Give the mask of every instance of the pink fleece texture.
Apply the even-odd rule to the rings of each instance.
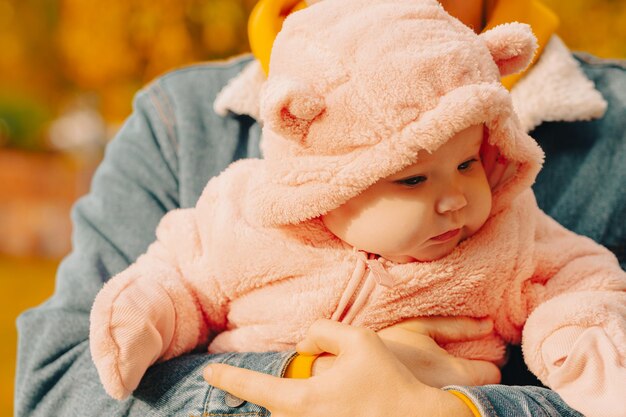
[[[535,40],[526,25],[508,24],[479,36],[445,13],[435,0],[325,0],[289,17],[275,45],[263,99],[265,160],[240,160],[208,183],[195,208],[168,212],[157,229],[157,241],[131,267],[109,280],[95,300],[91,318],[91,349],[103,386],[114,398],[123,398],[133,392],[149,365],[209,343],[209,352],[291,350],[315,320],[326,318],[378,330],[407,318],[436,315],[494,318],[495,332],[483,340],[445,345],[446,350],[463,357],[502,362],[507,343],[522,343],[529,368],[587,416],[608,416],[607,409],[620,410],[624,396],[626,275],[610,252],[588,239],[567,231],[539,210],[530,187],[541,164],[543,153],[520,126],[507,92],[499,83],[499,75],[522,69],[531,58]],[[319,216],[352,198],[378,180],[415,162],[420,149],[433,151],[460,130],[484,122],[487,132],[482,154],[493,196],[493,210],[483,228],[438,261],[397,264],[348,246],[325,228]],[[575,398],[583,394],[593,395],[596,401],[580,402]],[[587,405],[605,403],[600,412]]]

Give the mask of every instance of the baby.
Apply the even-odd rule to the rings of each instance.
[[[108,281],[95,300],[91,316],[91,351],[102,382],[109,395],[121,399],[131,394],[150,365],[208,344],[208,352],[291,350],[317,318],[326,318],[379,330],[407,318],[430,315],[492,317],[495,331],[489,338],[444,346],[451,354],[501,363],[507,343],[522,343],[528,368],[573,406],[589,416],[618,415],[626,386],[626,276],[611,253],[592,241],[569,232],[539,210],[530,187],[541,165],[543,153],[521,127],[499,77],[524,69],[535,50],[535,40],[527,25],[507,24],[478,35],[445,12],[435,0],[326,0],[289,16],[275,42],[261,104],[264,160],[240,160],[208,183],[195,208],[171,211],[163,218],[156,232],[158,238],[134,264]]]

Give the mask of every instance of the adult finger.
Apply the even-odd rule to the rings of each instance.
[[[468,381],[463,385],[479,385],[496,384],[500,383],[501,377],[500,369],[493,363],[486,361],[457,358],[459,365],[464,369],[463,374],[468,376]]]
[[[282,379],[269,375],[245,369],[223,364],[212,364],[205,367],[203,374],[204,379],[211,385],[228,392],[240,398],[262,406],[271,411],[284,408],[289,405],[288,401],[295,397],[302,380],[290,379]]]
[[[362,347],[366,344],[361,342],[364,338],[376,338],[376,334],[372,331],[367,329],[354,327],[325,319],[321,319],[312,324],[305,338],[296,346],[296,350],[300,353],[305,354],[315,355],[326,352],[337,356],[343,351],[349,350],[351,347],[358,346]]]
[[[488,335],[493,331],[493,321],[490,319],[477,319],[466,317],[438,317],[433,317],[409,319],[398,324],[399,327],[427,335],[434,339],[437,343],[441,344],[455,342],[459,342],[479,339]]]

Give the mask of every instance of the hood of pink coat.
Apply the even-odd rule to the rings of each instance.
[[[458,132],[472,125],[484,123],[487,132],[484,152],[488,159],[497,162],[486,167],[493,191],[493,213],[498,212],[523,190],[531,185],[540,167],[543,155],[536,143],[524,131],[514,113],[509,93],[499,82],[501,76],[524,69],[535,50],[535,40],[528,26],[508,23],[478,35],[445,12],[436,0],[325,0],[289,16],[275,42],[271,57],[269,75],[260,99],[263,134],[262,148],[266,162],[256,178],[257,185],[253,194],[252,214],[266,225],[295,224],[322,215],[346,202],[379,180],[415,163],[420,150],[434,151]]]

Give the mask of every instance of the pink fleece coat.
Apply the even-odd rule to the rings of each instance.
[[[524,341],[523,348],[530,369],[549,385],[558,367],[554,364],[565,357],[579,355],[570,368],[583,367],[589,359],[622,363],[626,355],[624,320],[626,316],[626,276],[611,253],[589,239],[569,232],[539,210],[530,189],[518,196],[507,209],[490,218],[478,233],[460,244],[449,256],[434,262],[399,264],[372,259],[351,248],[330,233],[318,218],[293,226],[267,228],[244,216],[249,191],[263,160],[246,160],[236,163],[208,184],[195,208],[175,210],[165,215],[157,231],[158,239],[138,261],[106,284],[96,301],[92,315],[92,350],[107,391],[118,399],[133,390],[149,364],[188,352],[210,340],[209,352],[291,350],[317,318],[329,318],[378,330],[407,318],[430,315],[492,317],[495,322],[495,334],[483,340],[445,346],[451,352],[465,357],[498,361],[503,359],[505,344]],[[598,353],[584,347],[591,342],[614,353],[611,357],[591,357]],[[568,381],[578,376],[563,377]]]
[[[327,0],[288,18],[276,42],[262,104],[265,160],[242,160],[208,183],[195,208],[175,210],[166,215],[157,229],[157,240],[133,265],[110,280],[96,298],[91,317],[91,352],[104,387],[114,398],[123,398],[135,389],[148,366],[208,344],[209,352],[291,350],[317,318],[326,318],[378,330],[408,318],[438,315],[494,318],[495,332],[483,340],[445,345],[448,352],[468,358],[502,361],[507,343],[522,343],[527,365],[541,380],[567,398],[585,396],[590,415],[604,415],[623,399],[626,376],[626,276],[612,254],[591,240],[567,231],[539,210],[530,187],[543,157],[533,140],[525,134],[513,112],[508,94],[499,84],[499,76],[523,68],[533,54],[532,34],[520,25],[505,25],[478,36],[446,14],[435,0]],[[483,122],[488,132],[482,156],[493,196],[492,214],[479,232],[459,244],[452,253],[436,261],[398,264],[355,250],[329,232],[318,218],[381,179],[415,162],[419,149],[434,150],[464,127]],[[311,59],[330,44],[318,27],[336,35],[335,50],[320,63]],[[303,65],[328,70],[325,77],[306,78]],[[416,76],[429,82],[407,89],[401,82]],[[385,37],[392,19],[402,22],[402,28]],[[289,52],[303,44],[307,44],[296,63]],[[375,44],[355,42],[368,35]],[[357,1],[362,15],[351,14]],[[401,65],[396,63],[400,56],[409,56]],[[373,111],[353,112],[354,107]],[[389,75],[383,70],[395,64]]]

